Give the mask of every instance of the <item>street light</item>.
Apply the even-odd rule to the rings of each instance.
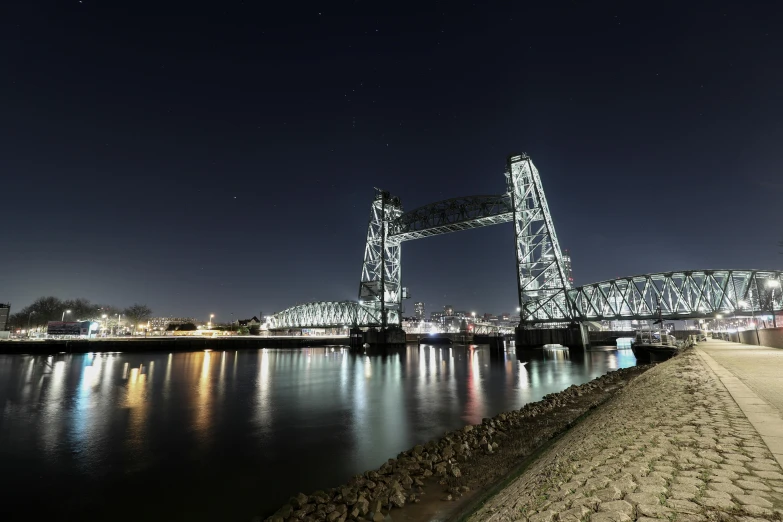
[[[775,308],[774,295],[775,289],[781,287],[780,281],[776,280],[767,280],[766,286],[771,289],[770,305],[770,309],[772,314],[773,324],[773,328],[776,328],[776,319]]]
[[[65,310],[62,315],[61,320],[62,323],[64,320],[64,316],[71,313],[71,310]]]
[[[212,319],[214,318],[214,314],[210,314],[209,327],[210,331],[211,330],[212,324]]]
[[[107,314],[103,314],[102,316],[103,322],[103,324],[104,338],[106,333],[107,319]]]
[[[28,339],[30,336],[30,330],[31,316],[36,313],[35,311],[31,311],[28,317],[27,334]]]
[[[755,320],[754,307],[753,309],[752,303],[748,303],[747,301],[742,300],[737,303],[741,306],[750,306],[752,317],[757,339],[757,345],[760,345],[760,341],[759,336],[757,324]]]

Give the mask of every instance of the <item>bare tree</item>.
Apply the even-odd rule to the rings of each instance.
[[[152,314],[152,310],[146,305],[136,303],[125,309],[123,313],[134,325],[135,329],[137,329],[139,323],[148,320]]]

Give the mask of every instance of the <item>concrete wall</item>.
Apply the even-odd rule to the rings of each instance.
[[[578,325],[574,328],[556,329],[532,329],[516,328],[515,333],[516,347],[525,349],[530,348],[539,348],[549,344],[558,344],[572,348],[585,348],[587,343],[587,333],[582,325]]]
[[[776,328],[758,329],[758,342],[755,330],[749,330],[741,332],[716,334],[713,334],[713,337],[733,342],[739,342],[751,345],[759,345],[763,346],[783,349],[783,327]]]

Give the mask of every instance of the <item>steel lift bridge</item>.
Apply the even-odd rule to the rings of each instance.
[[[401,274],[401,245],[405,241],[509,222],[513,223],[516,260],[516,280],[520,311],[520,327],[560,327],[576,322],[624,319],[687,319],[710,318],[723,313],[753,313],[783,309],[783,278],[781,271],[747,270],[697,270],[651,274],[620,278],[576,288],[572,288],[565,274],[562,254],[538,171],[527,154],[508,157],[505,173],[506,192],[498,195],[460,197],[437,202],[404,213],[400,199],[378,188],[372,203],[357,301],[317,302],[298,305],[273,315],[270,320],[271,329],[351,326],[366,327],[400,325],[403,293]]]

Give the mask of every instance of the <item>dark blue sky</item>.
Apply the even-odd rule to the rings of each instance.
[[[143,301],[159,314],[225,318],[273,312],[302,301],[355,299],[374,185],[398,194],[407,210],[448,197],[503,192],[505,156],[524,150],[539,168],[562,247],[571,249],[576,284],[641,273],[694,268],[779,268],[783,185],[779,154],[783,137],[782,6],[773,2],[636,3],[475,3],[280,2],[14,1],[0,6],[0,189],[5,226],[0,249],[0,298],[17,310],[40,295],[79,296],[120,306]],[[508,224],[403,244],[403,280],[415,300],[425,300],[429,311],[450,303],[459,309],[500,313],[516,307],[512,229]]]

